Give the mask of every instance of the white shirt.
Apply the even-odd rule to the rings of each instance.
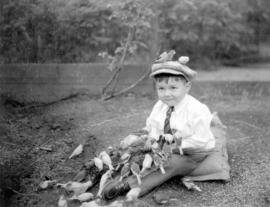
[[[215,146],[215,139],[210,129],[210,124],[212,119],[212,115],[208,107],[190,95],[187,94],[180,103],[174,106],[174,110],[171,115],[170,122],[170,127],[180,132],[182,136],[182,149],[191,148],[195,149],[206,150],[213,149]],[[149,132],[150,136],[158,140],[159,135],[163,134],[164,122],[166,117],[166,113],[169,106],[159,100],[154,106],[150,115],[146,121],[146,128]]]

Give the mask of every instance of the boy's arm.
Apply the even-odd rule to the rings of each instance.
[[[210,124],[212,117],[212,116],[208,108],[203,109],[205,110],[200,111],[200,113],[195,115],[192,117],[191,126],[191,131],[189,130],[178,131],[175,133],[175,137],[178,138],[182,138],[182,143],[181,145],[183,150],[186,151],[183,149],[205,150],[205,149],[209,148],[209,143],[211,146],[211,142],[214,142],[214,137],[210,129]]]
[[[162,102],[160,101],[158,101],[154,106],[149,116],[146,120],[146,126],[144,128],[148,133],[148,135],[152,138],[156,140],[158,140],[160,135],[161,135],[161,124],[158,117],[160,113],[162,106]]]

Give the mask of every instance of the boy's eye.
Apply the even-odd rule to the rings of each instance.
[[[164,88],[163,87],[159,87],[158,90],[164,90]]]
[[[174,90],[178,88],[174,86],[173,86],[169,87]]]

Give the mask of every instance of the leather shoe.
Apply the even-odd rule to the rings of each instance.
[[[127,181],[122,181],[112,180],[111,182],[107,183],[103,190],[102,195],[102,197],[106,200],[110,200],[117,197],[118,196],[124,195],[131,189]]]

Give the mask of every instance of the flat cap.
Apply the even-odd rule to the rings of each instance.
[[[197,73],[197,72],[188,67],[186,64],[189,60],[189,57],[185,56],[181,56],[178,60],[179,61],[172,61],[171,59],[175,52],[173,51],[168,52],[170,53],[162,53],[160,57],[157,61],[155,61],[153,65],[152,65],[150,77],[153,77],[157,75],[157,74],[166,73],[176,75],[182,75],[189,81],[193,80],[195,77]]]

